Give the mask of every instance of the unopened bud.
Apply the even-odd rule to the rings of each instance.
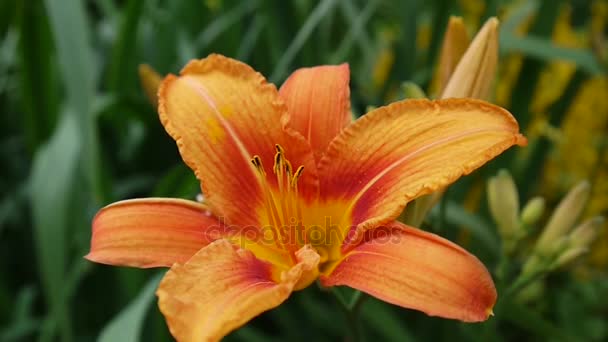
[[[498,29],[499,21],[495,18],[489,18],[475,37],[460,60],[449,80],[440,98],[463,97],[468,97],[488,100],[498,61]]]
[[[565,251],[559,256],[551,267],[552,270],[556,269],[560,267],[565,266],[569,264],[580,257],[588,252],[588,248],[570,248]]]
[[[457,65],[470,44],[470,39],[462,18],[453,16],[449,18],[444,36],[438,64],[431,85],[431,94],[441,93],[446,86]]]
[[[159,87],[162,80],[161,75],[156,72],[152,67],[146,64],[139,64],[139,76],[142,87],[145,93],[152,105],[156,108],[158,104],[158,97],[157,92]]]
[[[597,216],[586,221],[581,224],[574,229],[570,235],[570,241],[573,246],[580,247],[586,247],[590,246],[597,236],[600,230],[604,223],[605,219],[601,216]]]
[[[502,236],[509,239],[514,237],[519,228],[518,217],[519,219],[519,195],[515,184],[511,176],[507,170],[500,170],[496,176],[489,179],[488,184],[488,202],[491,213],[497,223]]]
[[[600,216],[589,219],[582,223],[573,230],[568,237],[568,246],[566,250],[562,252],[555,262],[552,268],[556,268],[564,266],[572,262],[585,254],[589,251],[589,247],[596,237],[604,222],[604,218]]]
[[[401,87],[403,91],[404,97],[406,99],[416,99],[425,98],[427,97],[424,91],[416,83],[412,82],[404,82]]]
[[[574,224],[578,219],[587,203],[590,193],[590,185],[587,181],[583,181],[573,188],[559,204],[553,213],[548,222],[536,245],[536,249],[540,251],[544,251],[548,250],[553,242],[560,238],[565,236],[572,228]]]
[[[544,211],[545,207],[545,202],[544,198],[540,197],[535,197],[528,202],[523,209],[521,215],[521,221],[524,225],[529,226],[534,226],[538,221],[542,215]]]
[[[530,274],[549,271],[554,268],[555,263],[559,256],[565,252],[569,246],[569,239],[566,237],[561,237],[549,245],[546,250],[535,250],[533,254],[529,258],[524,265],[522,270],[522,274]]]

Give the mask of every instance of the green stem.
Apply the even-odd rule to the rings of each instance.
[[[339,293],[337,289],[333,288],[332,289],[331,293],[339,304],[340,309],[345,315],[349,330],[347,341],[354,342],[360,342],[364,340],[363,335],[362,326],[359,322],[359,314],[363,303],[368,296],[360,291],[355,291],[349,301],[347,302],[343,296]]]
[[[546,274],[546,271],[542,270],[544,271],[539,271],[518,277],[515,281],[506,291],[504,295],[505,298],[509,297],[515,294],[530,284],[539,279]]]

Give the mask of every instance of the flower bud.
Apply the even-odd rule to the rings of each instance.
[[[158,100],[157,93],[159,87],[162,80],[161,75],[156,72],[153,68],[146,64],[140,64],[138,69],[140,81],[145,94],[152,105],[156,108],[158,104]]]
[[[416,83],[412,82],[404,82],[401,87],[403,91],[404,97],[406,99],[415,99],[426,98],[426,95],[424,91]]]
[[[545,207],[545,202],[544,198],[540,197],[535,197],[528,201],[523,209],[521,215],[521,222],[526,226],[534,226],[538,221],[542,215],[544,211]]]
[[[590,219],[584,222],[575,228],[570,235],[570,241],[573,246],[578,247],[589,247],[597,236],[600,230],[604,223],[605,219],[601,216],[597,216]]]
[[[554,241],[544,250],[536,250],[528,259],[524,265],[522,270],[522,274],[533,274],[539,272],[544,272],[549,271],[555,268],[554,265],[559,256],[564,254],[569,247],[569,237],[562,237]]]
[[[572,262],[581,256],[588,252],[588,248],[584,247],[585,248],[580,248],[572,248],[568,249],[561,254],[552,265],[551,268],[553,270],[566,265]]]
[[[444,36],[438,64],[431,84],[431,94],[436,94],[443,91],[456,67],[470,44],[470,39],[468,35],[463,21],[461,17],[452,16],[449,19]]]
[[[542,253],[550,249],[554,241],[564,236],[570,231],[574,224],[578,219],[584,208],[588,200],[590,193],[590,185],[588,181],[583,181],[573,188],[559,204],[553,213],[548,222],[536,245],[536,249]]]
[[[516,186],[511,176],[507,170],[500,170],[496,176],[489,179],[488,184],[488,202],[491,213],[498,225],[500,234],[507,240],[512,239],[516,236],[519,226],[518,217],[519,219],[519,198]]]
[[[460,60],[442,93],[441,98],[462,97],[468,97],[482,99],[488,99],[489,97],[498,61],[498,29],[499,21],[495,18],[489,18],[477,34]]]

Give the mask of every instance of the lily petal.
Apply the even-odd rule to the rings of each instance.
[[[94,218],[93,223],[90,253],[85,258],[95,262],[106,264],[147,268],[152,267],[168,267],[177,262],[185,262],[200,249],[215,240],[228,234],[227,228],[211,213],[207,207],[197,202],[168,198],[148,198],[122,201],[107,206],[100,210]]]
[[[349,222],[352,227],[359,226],[358,232],[393,221],[402,211],[408,201],[442,188],[453,182],[461,176],[470,173],[514,144],[525,145],[527,140],[519,133],[518,124],[508,111],[480,100],[466,99],[449,99],[436,101],[422,100],[405,100],[374,110],[348,127],[331,143],[325,156],[320,164],[319,171],[321,178],[321,198],[326,202],[335,200],[347,203],[343,222]],[[340,224],[344,229],[348,229],[345,224]],[[358,234],[347,234],[356,238]]]
[[[485,321],[491,313],[497,298],[497,293],[490,275],[485,267],[477,258],[453,243],[436,235],[395,222],[386,230],[373,230],[367,240],[349,252],[330,274],[320,278],[324,286],[346,285],[365,292],[382,300],[404,307],[422,311],[429,315],[471,322]]]
[[[166,130],[176,141],[183,159],[194,171],[201,184],[207,202],[214,213],[225,218],[228,223],[243,226],[259,226],[258,209],[263,201],[263,192],[250,159],[255,155],[259,156],[268,176],[268,184],[276,186],[276,177],[272,177],[275,151],[275,144],[280,144],[285,150],[285,157],[296,167],[303,165],[306,169],[300,181],[302,195],[306,198],[315,198],[318,193],[318,180],[314,158],[309,145],[298,132],[284,130],[280,119],[286,115],[287,110],[274,85],[267,83],[263,76],[244,63],[218,55],[211,55],[205,59],[192,61],[182,71],[179,77],[172,75],[166,77],[159,90],[159,116]]]
[[[184,265],[175,264],[167,273],[158,288],[159,306],[167,321],[171,333],[178,341],[217,341],[234,329],[242,325],[254,317],[281,304],[290,294],[300,279],[305,278],[308,272],[315,270],[320,257],[310,248],[298,252],[299,262],[289,270],[279,272],[270,264],[255,258],[251,252],[237,247],[224,240],[218,240],[199,251]]]
[[[347,63],[337,66],[322,66],[298,69],[290,76],[282,86],[279,93],[286,102],[289,114],[289,125],[302,134],[309,142],[313,150],[316,160],[318,161],[333,138],[353,120],[350,111],[349,67]]]

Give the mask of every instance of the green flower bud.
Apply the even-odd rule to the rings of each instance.
[[[572,246],[579,247],[589,247],[594,240],[597,236],[604,223],[605,219],[601,216],[597,216],[590,219],[584,222],[575,228],[570,235],[570,242]]]
[[[511,176],[507,170],[500,170],[496,176],[488,179],[488,203],[492,216],[498,225],[499,231],[502,237],[508,240],[514,237],[519,229],[519,195],[515,184]]]
[[[555,241],[564,236],[570,231],[575,223],[578,219],[587,203],[590,193],[590,185],[588,181],[583,181],[573,188],[559,204],[553,213],[548,222],[536,245],[537,252],[544,253],[552,248],[550,247]]]
[[[534,226],[538,221],[542,215],[544,211],[545,207],[545,202],[544,198],[540,197],[535,197],[528,202],[523,209],[521,215],[521,221],[524,225],[529,226]]]

